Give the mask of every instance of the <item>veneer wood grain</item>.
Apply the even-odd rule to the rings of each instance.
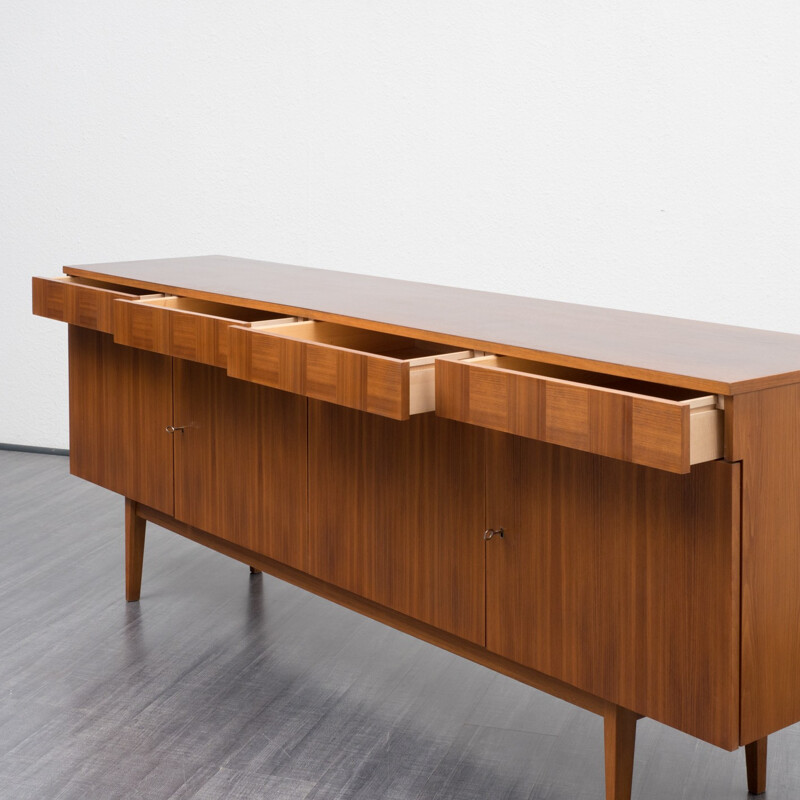
[[[88,279],[61,276],[57,278],[47,278],[33,277],[32,282],[33,314],[75,325],[109,333],[113,332],[113,304],[116,299],[135,299],[146,294],[147,290],[121,286]]]
[[[451,352],[453,348],[438,346],[405,338],[316,321],[304,321],[291,324],[249,329],[234,327],[230,329],[230,354],[228,372],[234,377],[398,420],[405,420],[412,414],[433,410],[434,359],[438,356],[453,358],[471,355],[471,351]]]
[[[156,291],[241,304],[294,316],[308,317],[447,344],[722,394],[731,394],[800,381],[800,336],[789,334],[523,297],[217,255],[71,266],[63,268],[67,274],[98,278]]]
[[[69,363],[70,469],[73,474],[167,513],[173,513],[173,462],[172,439],[165,432],[165,426],[172,421],[172,360],[164,356],[115,344],[111,335],[69,325]]]
[[[739,598],[740,552],[739,501],[740,466],[719,461],[695,466],[690,475],[677,475],[500,433],[487,439],[487,528],[504,528],[504,537],[486,543],[487,643],[488,649],[597,695],[613,703],[673,726],[726,749],[739,747]]]
[[[607,376],[507,358],[485,357],[458,361],[436,360],[436,413],[440,416],[673,472],[687,473],[692,463],[719,458],[722,454],[722,412],[716,409],[716,398],[655,384],[611,379]]]
[[[409,366],[407,362],[320,343],[310,343],[290,337],[233,327],[230,332],[232,355],[228,370],[232,376],[291,392],[396,419],[407,419],[409,415]]]
[[[318,401],[309,400],[309,443],[310,573],[323,580],[476,643],[484,644],[484,545],[482,540],[484,512],[484,431],[422,414],[402,423]]]
[[[297,568],[305,569],[307,560],[307,400],[302,397],[230,378],[222,370],[190,361],[174,359],[174,425],[183,429],[173,435],[175,451],[175,518]]]
[[[228,359],[228,330],[231,325],[240,325],[255,321],[291,320],[268,312],[181,297],[167,296],[137,301],[122,301],[114,303],[114,338],[118,343],[215,366],[225,369]]]
[[[800,385],[736,396],[732,402],[730,428],[730,457],[742,460],[742,695],[741,744],[754,742],[800,719],[800,552],[800,391]]]
[[[607,702],[544,674],[509,660],[487,650],[482,646],[402,613],[323,580],[181,522],[155,509],[137,505],[137,513],[144,519],[246,564],[252,565],[264,572],[408,634],[559,698],[579,707],[605,717],[612,709]]]

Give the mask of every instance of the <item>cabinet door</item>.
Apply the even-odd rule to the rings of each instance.
[[[495,433],[489,435],[487,459],[487,519],[489,527],[504,527],[506,536],[487,542],[487,645],[490,650],[727,749],[738,746],[739,695],[740,465],[718,461],[695,465],[689,474],[678,475],[526,439]]]
[[[316,576],[376,602],[474,642],[484,643],[484,546],[482,538],[484,514],[484,430],[423,414],[402,422],[309,399],[310,571]]]
[[[73,474],[168,514],[173,513],[173,455],[171,438],[164,429],[172,421],[172,363],[168,357],[115,344],[109,334],[69,325],[70,470]]]
[[[174,426],[184,426],[184,430],[173,435],[175,442],[175,517],[191,525],[286,564],[305,570],[307,547],[307,412],[305,398],[229,378],[222,369],[174,358]]]

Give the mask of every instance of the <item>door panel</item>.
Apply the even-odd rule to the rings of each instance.
[[[477,643],[484,644],[484,547],[482,538],[484,513],[484,430],[422,414],[401,422],[309,399],[310,572],[320,578],[396,610]]]
[[[505,536],[487,542],[487,647],[493,651],[729,750],[738,746],[740,524],[739,519],[740,465],[717,461],[695,466],[688,475],[677,475],[522,438],[491,433],[487,444],[487,526],[505,529]]]
[[[173,514],[173,463],[172,442],[164,427],[172,421],[172,367],[170,358],[115,344],[109,334],[69,325],[70,467],[72,474],[103,486],[168,514]]]
[[[174,426],[186,426],[184,431],[173,434],[175,442],[175,517],[191,525],[299,569],[306,569],[307,547],[307,411],[305,398],[230,378],[220,369],[180,359],[174,359],[175,403]]]

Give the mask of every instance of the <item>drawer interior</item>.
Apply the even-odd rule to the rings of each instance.
[[[397,335],[360,329],[335,323],[307,320],[288,324],[273,326],[271,332],[305,341],[322,343],[338,347],[409,362],[412,372],[417,368],[433,367],[435,358],[465,359],[473,355],[472,351]]]
[[[501,369],[621,392],[672,401],[681,404],[688,404],[692,410],[717,406],[719,402],[717,396],[690,389],[572,368],[509,356],[487,355],[470,359],[466,363]]]
[[[138,302],[143,304],[171,309],[178,311],[213,317],[228,320],[239,323],[255,323],[267,325],[274,324],[276,320],[283,323],[296,319],[271,312],[228,304],[185,297],[167,295],[144,299]]]

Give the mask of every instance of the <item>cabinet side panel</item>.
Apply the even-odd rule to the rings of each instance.
[[[401,422],[309,399],[309,520],[310,572],[321,579],[468,640],[484,645],[484,451],[485,431],[423,413]]]
[[[741,744],[749,743],[800,720],[800,386],[796,385],[735,396],[732,400],[732,439],[730,443],[734,456],[742,461],[743,487],[742,520],[742,715]]]
[[[115,344],[111,335],[69,325],[70,462],[71,473],[169,514],[173,512],[173,463],[172,440],[164,428],[172,422],[172,363],[168,357]]]
[[[634,711],[728,749],[738,747],[739,707],[739,570],[740,564],[739,465],[716,461],[694,467],[689,475],[678,475],[516,437],[492,433],[487,446],[487,526],[505,528],[505,537],[487,542],[487,648]]]
[[[307,555],[307,401],[304,397],[231,378],[221,369],[175,358],[175,424],[186,428],[175,440],[175,517],[179,520],[290,566],[305,570]]]

